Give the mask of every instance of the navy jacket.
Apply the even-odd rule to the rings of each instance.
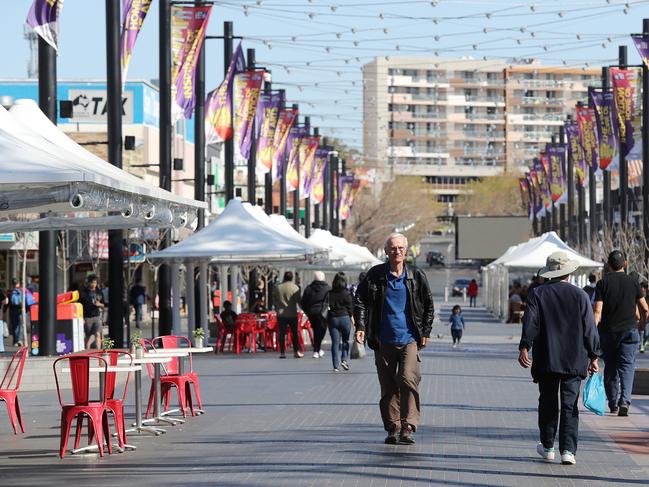
[[[532,376],[535,382],[544,375],[552,373],[586,377],[589,359],[601,356],[599,338],[590,301],[587,294],[583,290],[564,281],[551,281],[535,288],[528,296],[524,317],[522,335],[519,348],[532,349]]]

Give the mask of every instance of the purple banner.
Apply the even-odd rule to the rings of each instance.
[[[305,137],[304,142],[302,145],[300,153],[300,174],[301,178],[300,185],[300,199],[310,197],[313,177],[315,166],[315,161],[316,153],[320,140],[320,136],[313,136],[309,137]],[[305,149],[302,151],[302,147]]]
[[[213,90],[207,94],[205,105],[205,120],[206,142],[207,144],[229,140],[232,136],[232,116],[233,94],[233,79],[235,74],[245,70],[246,65],[241,44],[240,42],[233,54],[233,56],[223,81],[217,89]]]
[[[255,118],[255,125],[257,132],[256,170],[257,174],[265,174],[272,170],[273,156],[273,140],[278,123],[280,106],[283,100],[281,94],[261,94]]]
[[[642,59],[644,64],[649,68],[649,35],[637,34],[633,34],[632,36],[635,46],[639,53]]]
[[[549,162],[549,169],[550,187],[553,204],[559,203],[565,200],[564,196],[566,185],[566,172],[565,147],[560,145],[548,145],[546,151]]]
[[[596,118],[594,109],[584,106],[576,106],[576,116],[581,138],[581,142],[584,152],[586,167],[588,170],[592,167],[595,172],[599,167],[599,143],[596,125]]]
[[[339,178],[338,206],[339,216],[341,220],[346,220],[349,216],[352,203],[352,197],[354,182],[354,176],[343,176]]]
[[[63,5],[63,0],[34,0],[28,14],[26,21],[29,26],[42,38],[56,50],[58,51],[59,23],[58,21]]]
[[[599,92],[591,89],[589,94],[591,103],[594,108],[597,126],[599,145],[599,167],[603,170],[610,170],[618,167],[618,146],[617,123],[614,113],[614,96],[612,92]]]
[[[212,7],[208,6],[195,7],[189,6],[173,6],[171,22],[172,50],[172,100],[176,103],[172,103],[172,118],[176,121],[182,118],[191,119],[195,104],[195,73],[196,63],[201,50]]]
[[[565,123],[565,130],[569,157],[572,157],[573,164],[580,186],[586,186],[587,182],[587,168],[585,160],[585,156],[583,148],[580,142],[581,138],[578,124],[574,123]],[[573,184],[572,182],[568,181],[568,184]]]
[[[141,29],[146,16],[150,8],[152,0],[123,0],[122,30],[121,35],[121,53],[122,83],[126,82],[128,67],[137,37]]]
[[[618,126],[620,138],[620,148],[626,160],[635,160],[642,159],[642,143],[641,139],[642,129],[642,104],[640,83],[641,79],[641,71],[637,69],[627,69],[609,68],[612,82],[615,104],[615,110],[618,121]]]
[[[295,191],[299,184],[299,180],[298,173],[300,148],[307,133],[307,129],[303,127],[294,127],[290,129],[286,146],[287,159],[286,178],[286,184],[287,192]]]
[[[298,109],[289,109],[287,110],[281,110],[279,116],[278,123],[273,140],[272,146],[273,152],[273,166],[275,170],[273,174],[273,182],[282,178],[283,165],[291,127],[298,114]]]
[[[234,80],[234,134],[235,160],[241,163],[248,160],[252,143],[252,129],[256,111],[264,76],[264,70],[240,73],[235,75]]]
[[[324,146],[317,149],[316,154],[316,159],[313,178],[312,177],[311,190],[311,197],[316,205],[324,202],[324,187],[325,173],[327,166],[329,152],[332,148]]]

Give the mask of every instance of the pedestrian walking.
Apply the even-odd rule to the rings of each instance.
[[[588,281],[589,281],[583,288],[583,289],[587,294],[592,303],[593,301],[594,303],[594,297],[597,280],[597,278],[595,274],[591,273],[588,277]]]
[[[280,358],[286,358],[285,349],[285,338],[289,325],[292,331],[294,354],[295,358],[302,358],[304,354],[299,349],[298,326],[298,304],[300,300],[300,291],[298,286],[293,283],[294,276],[292,271],[287,271],[284,274],[282,283],[275,287],[273,294],[275,307],[277,314],[277,319],[279,330],[280,352]]]
[[[133,307],[135,314],[136,329],[141,329],[141,326],[143,314],[142,313],[143,307],[148,297],[146,291],[145,287],[142,280],[138,280],[131,288],[129,294],[129,299],[130,305]]]
[[[459,305],[456,305],[452,308],[452,312],[449,319],[450,326],[453,343],[452,347],[455,348],[459,345],[463,335],[463,331],[465,328],[465,323],[461,308]]]
[[[636,317],[638,321],[638,329],[640,336],[640,342],[641,342],[639,350],[640,353],[645,353],[646,348],[649,343],[649,328],[645,319],[644,322],[641,318],[640,312],[638,307],[636,307]],[[645,279],[641,283],[641,288],[643,296],[646,301],[649,290],[649,283]]]
[[[104,305],[101,291],[98,288],[98,283],[97,276],[93,274],[88,276],[86,285],[80,294],[79,301],[82,305],[84,318],[85,348],[90,349],[91,341],[94,337],[94,344],[96,349],[101,349],[101,345],[103,336],[103,326],[101,316]]]
[[[321,271],[314,271],[314,280],[306,288],[302,296],[300,305],[302,309],[306,314],[310,322],[314,337],[313,344],[313,358],[318,359],[325,355],[321,347],[322,342],[327,330],[327,321],[323,314],[323,306],[331,289],[325,280],[325,274]]]
[[[418,428],[420,416],[420,408],[418,387],[421,379],[419,349],[427,345],[432,327],[434,308],[432,296],[425,273],[420,269],[408,267],[405,262],[408,245],[406,236],[395,232],[386,239],[384,248],[389,262],[375,266],[369,270],[365,279],[359,284],[354,301],[354,314],[357,342],[362,344],[367,336],[368,346],[375,351],[375,362],[381,390],[380,409],[384,428],[388,433],[385,444],[411,444],[415,442],[413,435]]]
[[[548,257],[544,268],[539,271],[540,276],[550,280],[532,290],[528,297],[519,349],[519,364],[525,368],[531,367],[532,378],[539,388],[538,422],[541,442],[537,445],[537,453],[547,462],[555,459],[554,443],[558,428],[561,463],[574,466],[578,443],[578,423],[579,419],[578,402],[581,381],[589,374],[598,372],[599,340],[590,301],[584,291],[568,282],[571,273],[579,267],[578,261],[569,259],[565,252],[557,251]],[[530,349],[533,354],[533,361],[529,355]]]
[[[645,322],[649,313],[649,308],[643,296],[639,281],[627,275],[625,271],[627,264],[624,254],[618,250],[613,250],[608,257],[609,272],[597,283],[595,293],[594,312],[595,320],[598,326],[604,361],[604,382],[608,403],[611,413],[616,413],[620,416],[628,416],[634,377],[636,355],[639,349],[640,341],[635,313],[637,308],[640,313],[640,321]]]
[[[347,282],[344,273],[337,273],[334,278],[332,284],[332,288],[329,294],[329,302],[328,325],[332,343],[331,353],[334,372],[338,372],[341,368],[345,370],[349,370],[349,356],[350,346],[349,342],[352,324],[353,306],[352,296],[347,289]]]
[[[467,288],[467,294],[469,298],[469,306],[472,307],[476,307],[476,304],[478,293],[479,288],[476,279],[472,279],[469,284]]]
[[[9,304],[9,300],[7,296],[1,288],[0,291],[0,352],[5,352],[4,340],[8,335],[8,325],[3,321],[4,311],[5,307]]]
[[[22,282],[16,278],[12,278],[12,288],[9,294],[9,309],[8,314],[13,333],[13,344],[18,347],[23,346],[24,337],[23,314],[23,292],[25,292],[25,305],[26,317],[31,306],[35,301],[30,291],[22,288]]]

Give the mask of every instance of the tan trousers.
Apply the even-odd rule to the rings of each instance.
[[[393,428],[399,428],[402,422],[408,422],[416,432],[419,423],[420,413],[420,404],[418,388],[421,379],[420,366],[420,359],[416,342],[405,345],[381,345],[379,349],[375,351],[375,362],[381,389],[380,410],[385,430],[389,431]]]

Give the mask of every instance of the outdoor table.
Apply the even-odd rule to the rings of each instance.
[[[130,365],[130,361],[126,362],[125,360],[121,365],[119,361],[117,365],[108,365],[107,367],[95,366],[88,367],[89,372],[95,372],[100,374],[100,376],[107,372],[113,372],[117,373],[126,372],[135,372],[136,374],[141,373],[141,365]],[[89,446],[73,449],[72,454],[79,454],[98,453],[98,445],[87,445]],[[99,383],[100,387],[100,397],[103,397],[104,391],[104,381],[101,379]],[[124,449],[128,449],[135,450],[137,447],[125,443]],[[124,451],[118,444],[112,446],[117,449],[121,453]],[[68,367],[62,368],[62,372],[70,372],[70,368]]]
[[[142,376],[141,369],[135,372],[135,397],[136,421],[132,426],[134,427],[127,430],[126,433],[135,433],[139,434],[144,432],[153,434],[158,437],[160,434],[167,433],[165,429],[154,426],[147,426],[143,424],[141,399],[142,389]],[[159,412],[160,383],[159,376],[159,367],[161,363],[169,363],[173,358],[164,356],[150,357],[145,357],[139,358],[133,357],[133,364],[145,365],[150,363],[154,365],[154,369],[158,369],[157,382],[154,377],[154,418]],[[120,359],[119,362],[126,359]]]
[[[184,375],[184,357],[188,356],[191,353],[206,353],[213,352],[215,348],[208,346],[204,347],[195,347],[173,348],[164,348],[148,351],[151,353],[158,355],[167,355],[171,357],[179,357],[178,370],[178,375]],[[162,416],[167,416],[173,413],[181,412],[179,408],[176,408],[162,413]],[[195,412],[198,414],[204,414],[204,410],[195,408]],[[173,418],[174,421],[184,422],[185,421],[178,418]]]

